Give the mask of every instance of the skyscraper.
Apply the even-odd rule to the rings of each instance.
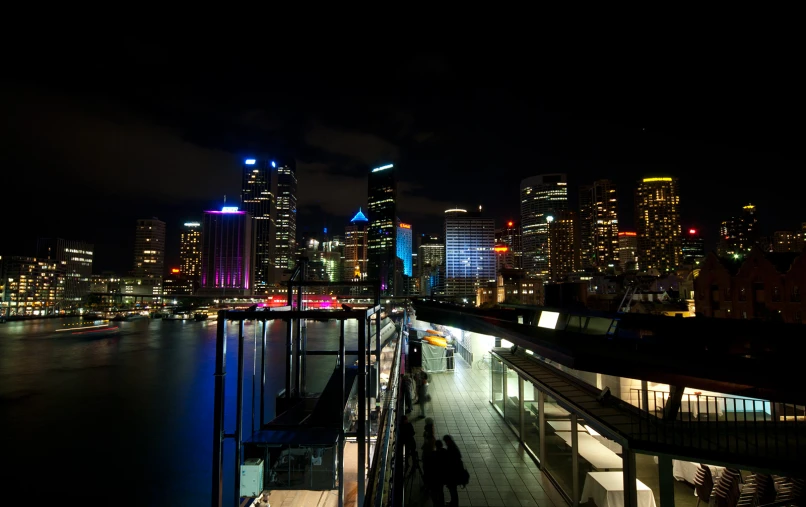
[[[634,270],[638,270],[638,258],[637,260],[638,242],[637,233],[632,231],[619,231],[619,265],[623,271]]]
[[[547,217],[549,242],[548,251],[549,257],[550,279],[554,281],[561,281],[569,274],[579,270],[579,231],[578,216],[575,211],[563,210]]]
[[[273,169],[276,165],[276,170],[273,174],[273,182],[276,181],[276,188],[273,193],[276,197],[276,228],[274,266],[279,270],[293,269],[295,262],[297,223],[297,181],[294,160],[286,162],[270,162]]]
[[[490,218],[483,218],[480,213],[469,213],[463,209],[450,209],[445,212],[445,292],[447,296],[473,298],[475,301],[476,289],[496,281],[495,234],[494,220]]]
[[[725,257],[731,257],[735,255],[742,256],[749,254],[750,250],[757,244],[760,238],[758,229],[755,205],[749,204],[742,207],[742,213],[722,222],[720,229],[720,239],[718,247],[718,254]]]
[[[155,294],[160,293],[164,271],[165,240],[166,234],[166,224],[157,218],[137,220],[136,227],[134,263],[134,276],[143,280],[143,284],[151,285]]]
[[[681,232],[679,212],[679,198],[677,178],[667,177],[650,177],[642,180],[638,185],[636,191],[636,219],[639,249],[638,256],[643,270],[655,269],[661,272],[669,272],[676,268],[682,261],[681,250]]]
[[[269,160],[248,158],[244,161],[241,200],[241,206],[246,214],[247,212],[252,219],[251,229],[254,235],[253,255],[255,269],[253,290],[255,294],[264,294],[276,280],[274,254],[276,208],[275,195],[272,191],[273,170],[277,167],[275,162]]]
[[[64,286],[63,291],[64,299],[68,306],[78,305],[89,292],[89,279],[92,274],[93,252],[93,245],[82,241],[67,240],[59,238],[39,238],[37,248],[37,257],[39,261],[51,260],[56,261],[64,272]]]
[[[369,221],[360,209],[345,228],[344,256],[342,280],[349,281],[363,280],[367,278],[368,234],[368,227]]]
[[[698,230],[693,228],[689,228],[686,234],[683,234],[681,240],[681,255],[685,264],[693,264],[699,260],[705,259],[705,252],[704,241]]]
[[[205,211],[202,224],[201,286],[198,292],[203,294],[227,296],[246,296],[252,294],[254,262],[252,243],[254,239],[253,221],[247,212],[239,211],[237,207],[223,207],[221,211]]]
[[[609,265],[618,263],[618,230],[617,189],[615,184],[609,180],[597,180],[591,185],[580,187],[580,261],[583,268],[595,267],[604,271]]]
[[[523,252],[523,267],[527,275],[532,277],[545,276],[549,275],[548,246],[548,224],[545,218],[553,213],[557,213],[568,208],[567,183],[566,175],[558,173],[534,176],[523,180],[520,187],[521,205],[521,225]]]
[[[185,222],[181,231],[180,238],[180,277],[185,280],[190,281],[195,289],[198,285],[201,271],[201,236],[202,230],[200,222]]]
[[[521,230],[519,222],[510,220],[506,222],[504,226],[496,230],[496,245],[507,245],[507,250],[503,256],[499,256],[499,264],[503,263],[503,267],[507,269],[523,269],[523,256]]]
[[[398,222],[396,243],[397,257],[401,259],[403,263],[403,274],[410,277],[413,276],[412,257],[412,230],[411,225],[402,222]]]
[[[396,207],[397,191],[395,169],[393,163],[371,169],[368,181],[368,210],[370,217],[368,232],[368,266],[367,271],[369,279],[376,279],[380,281],[383,296],[394,294],[394,270],[396,255],[396,227],[397,211]]]

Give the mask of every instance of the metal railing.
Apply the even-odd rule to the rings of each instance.
[[[454,340],[454,344],[456,351],[469,365],[473,365],[473,353],[465,347],[463,343],[458,340]]]
[[[398,460],[399,456],[398,433],[403,413],[402,407],[403,397],[399,395],[402,384],[401,360],[403,349],[403,339],[402,332],[407,321],[408,312],[404,310],[394,354],[394,358],[389,376],[389,383],[381,404],[381,412],[378,422],[378,429],[372,464],[367,476],[367,488],[363,506],[368,507],[380,507],[386,505],[394,505],[394,488],[398,485],[396,480],[402,460]]]
[[[631,389],[629,403],[640,408],[640,416],[632,420],[631,427],[632,438],[643,441],[664,444],[669,446],[694,448],[718,453],[723,456],[734,455],[758,458],[766,462],[795,462],[806,458],[806,406],[746,398],[683,393],[678,410],[673,410],[675,402],[668,391]]]

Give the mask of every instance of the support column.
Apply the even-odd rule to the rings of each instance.
[[[293,318],[289,317],[285,319],[286,323],[286,358],[285,381],[285,396],[288,401],[291,397],[293,388],[292,381],[294,377],[294,362],[293,358],[294,354],[293,341]]]
[[[358,332],[358,340],[359,360],[358,371],[356,380],[358,383],[358,402],[357,439],[358,449],[357,478],[358,484],[357,489],[358,505],[363,507],[366,485],[365,486],[366,447],[366,408],[367,403],[366,388],[366,382],[367,378],[366,371],[366,326],[365,317],[360,317],[357,322]]]
[[[243,379],[244,373],[243,364],[244,356],[243,352],[244,340],[244,321],[239,321],[238,356],[238,361],[236,397],[236,415],[235,438],[235,472],[234,497],[235,505],[240,505],[240,467],[242,463],[242,446],[243,400]]]
[[[220,310],[218,314],[216,342],[216,352],[214,376],[214,398],[213,431],[212,490],[212,507],[222,507],[223,481],[223,456],[225,400],[226,352],[226,310]]]
[[[685,387],[670,385],[670,390],[669,397],[664,408],[663,415],[663,420],[668,421],[675,420],[680,410]]]
[[[262,324],[261,367],[260,404],[260,416],[259,420],[261,430],[265,422],[265,391],[266,377],[265,373],[266,357],[267,329],[267,321],[263,320]]]
[[[525,431],[525,423],[524,400],[524,380],[519,374],[518,379],[519,403],[519,440],[521,444],[523,444]]]
[[[674,507],[675,498],[674,487],[673,466],[671,457],[662,455],[658,456],[659,463],[658,474],[659,472],[660,506],[663,507]]]
[[[636,463],[635,453],[632,449],[624,448],[623,451],[623,475],[624,507],[637,507]],[[671,473],[669,475],[671,478]]]
[[[304,384],[303,367],[302,365],[305,359],[303,356],[301,331],[302,323],[302,319],[298,317],[296,320],[296,336],[295,345],[296,357],[295,359],[296,375],[295,389],[298,397],[303,397],[305,394],[303,390]],[[300,285],[297,294],[297,307],[298,311],[303,311],[303,290],[302,285]]]
[[[642,379],[641,384],[641,401],[642,407],[645,412],[649,413],[650,409],[649,408],[649,398],[648,381]]]
[[[572,451],[572,505],[575,506],[579,505],[580,488],[579,479],[578,432],[578,422],[576,413],[572,413],[570,417],[571,429],[571,439],[572,443],[571,447]]]
[[[338,490],[338,507],[344,507],[344,495],[345,491],[344,478],[344,458],[345,436],[343,431],[340,431],[338,446],[338,483],[339,481]]]

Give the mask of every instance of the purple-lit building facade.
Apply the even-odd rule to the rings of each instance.
[[[254,276],[254,262],[252,251],[254,236],[250,214],[235,207],[225,207],[220,211],[205,211],[202,224],[202,250],[201,285],[198,293],[203,294],[229,296],[247,296],[252,295]]]

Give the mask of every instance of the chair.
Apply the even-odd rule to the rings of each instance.
[[[726,469],[720,477],[714,489],[715,503],[716,507],[737,507],[740,496],[739,484],[741,477],[740,473],[734,469]]]
[[[710,498],[714,488],[714,483],[712,474],[710,468],[703,464],[699,464],[701,466],[697,469],[694,480],[695,490],[698,498],[697,501],[697,507],[699,506],[701,500],[706,503],[710,503]]]
[[[757,505],[766,505],[775,501],[776,495],[775,483],[773,477],[768,474],[756,474],[756,487]]]

